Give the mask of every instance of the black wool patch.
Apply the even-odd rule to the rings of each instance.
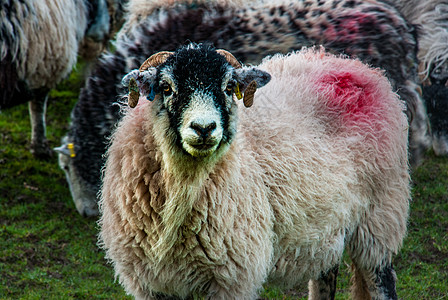
[[[387,265],[389,266],[385,266],[382,270],[377,270],[376,273],[378,285],[387,298],[387,299],[396,300],[397,298],[395,283],[394,269],[391,265]]]
[[[431,84],[433,85],[423,87],[423,96],[425,100],[428,114],[429,118],[430,118],[431,128],[434,134],[441,136],[446,136],[448,132],[448,121],[446,117],[448,113],[448,89],[445,85]]]

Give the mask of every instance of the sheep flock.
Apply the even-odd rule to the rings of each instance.
[[[393,88],[406,104],[406,112],[410,125],[409,135],[410,163],[414,168],[418,166],[431,143],[429,123],[421,93],[421,88],[418,74],[417,41],[415,28],[403,18],[396,8],[378,1],[317,1],[193,1],[178,1],[174,3],[162,1],[134,1],[130,1],[124,25],[117,35],[114,52],[106,53],[94,68],[73,110],[70,127],[59,148],[59,164],[66,174],[73,200],[80,214],[88,216],[97,214],[97,196],[101,183],[101,170],[107,145],[107,138],[121,116],[119,107],[115,105],[128,90],[120,84],[123,76],[140,65],[149,55],[164,50],[173,50],[188,41],[212,43],[215,47],[228,50],[241,62],[257,64],[266,56],[278,53],[286,54],[292,50],[299,50],[303,47],[323,45],[327,51],[355,57],[370,65],[384,69]],[[74,148],[75,157],[69,156],[68,145]]]

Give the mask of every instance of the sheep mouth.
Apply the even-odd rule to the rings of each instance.
[[[193,143],[191,142],[189,143],[184,143],[184,149],[191,155],[195,157],[203,157],[208,156],[215,152],[219,145],[219,143],[215,142],[203,142],[199,143],[197,142]]]
[[[191,144],[189,145],[196,149],[202,151],[202,150],[206,151],[216,146],[216,143],[203,143],[199,144]]]

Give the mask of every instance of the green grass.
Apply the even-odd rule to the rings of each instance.
[[[33,158],[28,150],[30,129],[27,105],[22,105],[0,113],[0,299],[130,299],[114,279],[112,267],[104,260],[104,254],[96,245],[97,226],[95,219],[82,218],[74,207],[63,172],[58,168],[56,156],[47,161],[40,161]],[[414,185],[409,232],[401,252],[394,261],[398,277],[398,294],[401,299],[448,299],[448,158],[437,158],[430,152],[426,161],[413,175]],[[59,146],[60,137],[67,131],[70,112],[77,98],[81,82],[78,73],[73,73],[70,79],[51,92],[47,116],[48,136],[51,147]],[[344,258],[338,279],[338,290],[337,299],[347,299],[349,295],[349,260]],[[265,299],[296,299],[306,297],[306,286],[299,290],[282,292],[268,287],[261,297]]]

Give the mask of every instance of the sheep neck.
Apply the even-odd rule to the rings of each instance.
[[[195,158],[187,154],[178,147],[175,142],[175,133],[165,130],[158,130],[162,124],[158,124],[156,120],[151,129],[154,135],[154,140],[158,148],[158,154],[164,186],[166,193],[165,203],[160,214],[164,228],[164,230],[156,246],[161,260],[177,242],[182,239],[182,235],[187,234],[196,234],[200,231],[203,220],[208,213],[205,211],[200,211],[194,206],[206,196],[204,196],[210,175],[217,167],[222,169],[222,164],[226,164],[228,160],[226,156],[231,155],[232,151],[227,151],[233,146],[226,144],[222,144],[214,154],[213,156],[201,158]],[[202,216],[198,218],[193,216],[194,213]]]

